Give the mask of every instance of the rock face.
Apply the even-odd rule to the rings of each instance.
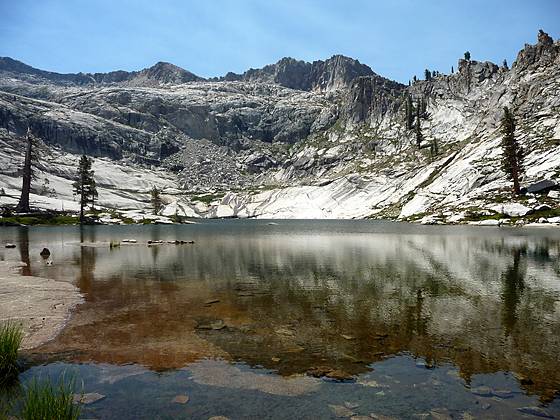
[[[375,74],[369,67],[351,58],[340,55],[336,55],[324,61],[319,60],[312,63],[301,61],[286,57],[274,64],[266,66],[261,69],[251,69],[242,74],[229,73],[219,80],[232,81],[240,81],[266,83],[272,83],[293,89],[308,91],[328,91],[347,88],[356,77],[365,76],[370,76]]]
[[[535,45],[525,45],[510,69],[487,62],[460,59],[456,72],[406,86],[383,78],[358,61],[342,56],[309,63],[288,58],[262,68],[207,81],[167,62],[136,72],[115,72],[99,74],[58,74],[35,69],[10,58],[0,58],[0,185],[7,193],[0,204],[11,204],[18,193],[22,140],[28,125],[57,159],[39,164],[42,176],[55,176],[59,201],[73,208],[71,189],[73,155],[85,153],[99,159],[99,184],[118,197],[117,202],[131,210],[147,207],[149,184],[163,186],[170,191],[166,211],[192,216],[215,217],[368,217],[413,218],[420,214],[427,221],[458,220],[469,212],[511,207],[510,183],[501,169],[500,120],[504,105],[513,110],[517,125],[517,137],[527,152],[524,186],[545,178],[558,183],[560,171],[560,44],[541,31]],[[38,190],[35,201],[53,207],[56,200],[42,197]],[[424,139],[418,144],[415,133],[419,125]],[[553,206],[558,199],[550,196],[545,204]],[[538,207],[537,203],[526,208],[528,214]],[[130,178],[143,172],[143,179]]]

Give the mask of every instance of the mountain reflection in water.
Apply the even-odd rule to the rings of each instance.
[[[451,361],[468,383],[473,374],[514,371],[524,389],[546,401],[553,399],[560,388],[560,262],[560,232],[462,227],[428,227],[364,221],[282,221],[270,226],[264,221],[210,221],[196,225],[165,226],[26,228],[5,228],[2,233],[18,243],[22,259],[31,262],[27,273],[75,282],[86,298],[57,339],[35,350],[35,357],[64,358],[68,361],[91,361],[117,364],[138,363],[157,371],[178,368],[202,358],[224,358],[276,370],[283,375],[329,369],[351,375],[367,372],[371,363],[404,352],[423,358],[428,367]],[[196,240],[195,244],[164,244],[147,246],[147,240]],[[54,264],[48,267],[38,255],[43,246],[50,248]],[[135,237],[138,243],[109,248],[109,241]]]

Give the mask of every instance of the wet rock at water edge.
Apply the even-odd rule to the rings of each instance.
[[[536,417],[545,418],[554,418],[554,416],[553,416],[544,409],[540,407],[536,406],[529,406],[525,407],[518,408],[518,409],[521,413],[528,414]]]
[[[356,337],[349,335],[343,334],[341,335],[344,339],[349,340],[354,340],[355,338]]]
[[[416,363],[416,367],[421,368],[430,369],[434,369],[435,367],[435,365],[430,361],[419,361]]]
[[[513,375],[518,381],[521,385],[532,385],[534,384],[533,380],[526,376],[522,374],[514,373]]]
[[[331,409],[336,417],[341,418],[345,418],[353,416],[355,414],[353,411],[342,405],[333,405],[329,404],[330,409]]]
[[[190,398],[186,395],[178,395],[174,397],[172,401],[174,403],[181,404],[185,404],[189,402]]]
[[[92,404],[105,398],[105,395],[94,392],[95,393],[75,394],[73,395],[73,399],[74,403],[78,403],[86,405]]]
[[[359,407],[360,405],[361,404],[345,401],[343,405],[349,409],[353,410]]]
[[[338,369],[331,368],[327,366],[322,366],[320,367],[313,367],[307,371],[307,375],[319,378],[325,378],[340,382],[354,381],[355,380],[354,376],[353,376],[348,373]]]
[[[350,420],[369,420],[373,419],[369,416],[362,415],[358,415],[356,416],[352,416],[351,415]]]
[[[40,252],[40,256],[44,258],[44,259],[48,258],[51,254],[50,250],[47,248],[42,248],[44,249]]]
[[[15,248],[16,248],[16,245],[12,243],[6,243],[5,246],[5,248],[10,248],[8,249]]]
[[[227,417],[223,416],[211,416],[213,417],[209,417],[208,420],[231,420]]]

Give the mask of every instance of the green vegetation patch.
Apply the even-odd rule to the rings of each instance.
[[[0,385],[5,385],[15,380],[19,374],[20,368],[18,361],[18,353],[23,337],[23,330],[20,324],[12,322],[8,322],[1,325],[0,330]]]
[[[0,217],[0,226],[21,225],[68,225],[75,224],[79,223],[79,218],[75,216],[65,215],[55,215],[49,214],[41,215],[37,215],[29,216],[10,216]]]
[[[204,203],[208,205],[209,204],[214,201],[218,199],[222,199],[223,198],[225,194],[223,193],[217,193],[215,194],[208,194],[192,196],[191,199],[194,201],[199,201]]]
[[[62,377],[58,384],[54,385],[49,381],[40,382],[33,380],[25,389],[23,397],[23,404],[21,410],[20,418],[27,420],[47,419],[68,420],[78,420],[80,413],[80,406],[74,403],[74,382],[65,383]]]

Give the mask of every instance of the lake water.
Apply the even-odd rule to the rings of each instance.
[[[371,221],[308,221],[212,220],[188,225],[0,228],[0,242],[16,242],[17,249],[0,249],[0,259],[29,261],[24,273],[74,282],[86,297],[58,338],[26,354],[31,367],[21,376],[24,382],[34,377],[73,375],[86,393],[97,392],[107,397],[84,408],[84,417],[101,419],[206,418],[219,415],[231,418],[334,418],[342,416],[375,414],[403,418],[510,418],[560,415],[560,229],[533,229],[423,226]],[[51,249],[53,264],[48,266],[38,254],[44,246]],[[147,244],[156,241],[195,240],[194,244]],[[189,395],[187,404],[172,402],[177,395]],[[123,244],[125,237],[137,240],[135,244]],[[110,248],[110,241],[121,241],[121,246]]]

